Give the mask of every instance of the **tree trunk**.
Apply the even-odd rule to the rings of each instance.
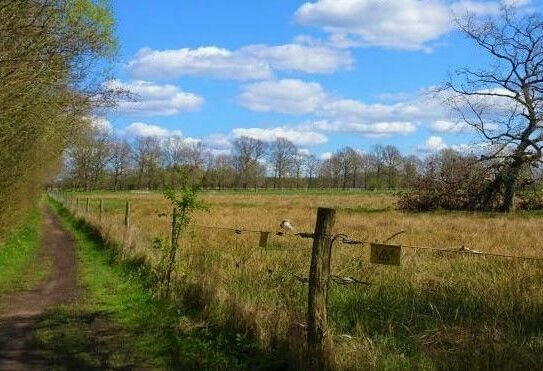
[[[504,188],[504,197],[503,202],[499,210],[503,212],[510,212],[513,206],[514,197],[516,193],[519,174],[520,174],[521,164],[515,162],[508,168],[503,180]]]

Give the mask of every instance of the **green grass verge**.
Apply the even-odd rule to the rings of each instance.
[[[121,369],[130,368],[159,369],[280,369],[283,365],[274,362],[270,355],[259,350],[246,336],[199,321],[191,317],[182,309],[154,297],[148,268],[137,262],[122,262],[117,258],[113,249],[105,248],[99,238],[80,221],[73,218],[64,208],[54,201],[49,201],[52,207],[61,217],[63,224],[76,240],[82,296],[78,303],[55,309],[39,322],[37,333],[37,346],[49,364],[73,368],[108,368]]]
[[[19,228],[12,233],[4,243],[0,245],[0,296],[9,292],[31,288],[44,277],[48,270],[50,261],[41,259],[39,262],[37,258],[41,236],[41,215],[40,210],[36,207],[30,212],[25,221]]]

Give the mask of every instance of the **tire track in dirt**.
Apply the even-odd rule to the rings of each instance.
[[[13,293],[3,296],[0,300],[0,370],[11,370],[46,369],[47,365],[41,362],[39,356],[35,354],[34,339],[35,325],[47,309],[56,305],[69,302],[75,299],[77,292],[75,241],[71,236],[62,226],[58,217],[48,209],[44,212],[43,235],[37,259],[51,259],[51,268],[48,277],[31,290]]]

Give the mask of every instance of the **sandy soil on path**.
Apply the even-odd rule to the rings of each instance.
[[[27,370],[46,369],[47,365],[43,364],[35,353],[34,340],[34,326],[46,310],[53,306],[71,301],[76,297],[77,289],[76,272],[75,243],[72,237],[65,231],[56,215],[48,210],[45,212],[43,236],[38,259],[51,259],[51,268],[47,278],[29,291],[11,293],[0,298],[0,370]]]

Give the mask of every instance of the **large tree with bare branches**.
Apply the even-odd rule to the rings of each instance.
[[[512,8],[503,8],[497,17],[481,19],[473,15],[468,15],[457,19],[458,26],[464,34],[491,57],[492,61],[489,67],[484,69],[464,68],[456,72],[446,85],[443,91],[463,122],[473,128],[483,140],[483,154],[480,159],[487,164],[488,180],[486,187],[479,193],[480,208],[508,211],[512,208],[514,198],[519,186],[519,179],[524,170],[537,167],[541,164],[543,143],[543,127],[541,122],[543,95],[543,21],[541,14],[520,12]]]

